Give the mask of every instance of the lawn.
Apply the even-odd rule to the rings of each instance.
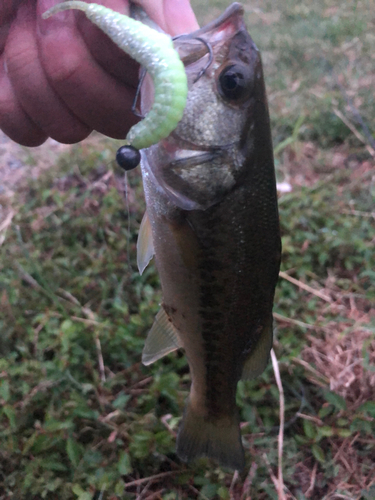
[[[123,176],[112,160],[120,143],[95,134],[78,145],[60,148],[50,142],[38,149],[17,148],[22,172],[37,171],[35,176],[22,175],[11,196],[6,190],[0,196],[0,499],[113,500],[121,499],[164,500],[202,499],[261,500],[270,499],[375,500],[375,115],[375,1],[368,0],[348,2],[283,0],[245,2],[247,25],[263,56],[273,132],[283,246],[283,261],[275,301],[275,349],[283,388],[281,397],[271,362],[264,373],[253,382],[239,383],[237,398],[240,410],[247,465],[243,475],[228,473],[206,458],[188,466],[180,462],[175,453],[175,438],[190,383],[187,361],[182,353],[173,353],[148,368],[141,364],[141,350],[161,299],[158,276],[152,263],[141,277],[136,270],[136,237],[145,206],[139,171],[129,173],[127,201],[123,195]],[[201,23],[213,19],[229,4],[223,0],[211,0],[209,9],[196,0],[193,4]],[[283,462],[279,463],[280,435],[283,435]],[[280,433],[280,406],[284,406],[284,424]]]

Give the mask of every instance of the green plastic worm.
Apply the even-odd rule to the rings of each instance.
[[[154,83],[155,94],[153,106],[145,118],[129,130],[126,140],[135,148],[140,149],[146,148],[158,142],[169,135],[176,127],[182,116],[186,105],[187,93],[187,79],[184,67],[170,37],[151,28],[125,15],[120,14],[100,5],[93,3],[89,4],[78,0],[71,0],[54,6],[41,15],[45,19],[60,11],[72,9],[82,10],[89,19],[111,38],[114,43],[139,63],[147,69]]]

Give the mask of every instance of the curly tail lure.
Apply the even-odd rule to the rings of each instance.
[[[125,15],[120,14],[100,5],[76,0],[72,0],[55,5],[41,15],[45,19],[63,10],[75,9],[82,10],[88,18],[110,37],[117,46],[146,68],[153,80],[155,93],[153,105],[145,118],[129,130],[126,140],[132,147],[139,150],[150,146],[165,138],[174,130],[181,119],[186,105],[187,93],[187,79],[184,67],[170,37],[151,28]]]

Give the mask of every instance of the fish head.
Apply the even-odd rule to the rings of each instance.
[[[266,119],[270,138],[267,107],[260,54],[246,28],[243,18],[244,8],[238,3],[234,3],[217,19],[206,26],[188,35],[182,35],[175,40],[175,45],[185,66],[188,82],[188,94],[187,103],[183,117],[172,134],[145,152],[147,168],[155,182],[175,205],[184,210],[205,209],[217,203],[243,179],[252,164],[257,133],[257,121]],[[264,117],[259,117],[259,110]]]

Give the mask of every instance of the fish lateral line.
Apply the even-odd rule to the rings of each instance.
[[[146,148],[169,136],[182,118],[187,100],[188,85],[185,69],[178,53],[174,48],[171,37],[127,16],[95,3],[86,3],[79,0],[68,0],[52,7],[41,15],[43,19],[65,10],[76,9],[84,12],[87,18],[101,29],[118,47],[129,55],[145,68],[150,74],[154,84],[154,102],[149,112],[145,118],[130,129],[126,137],[127,143],[138,150]]]

